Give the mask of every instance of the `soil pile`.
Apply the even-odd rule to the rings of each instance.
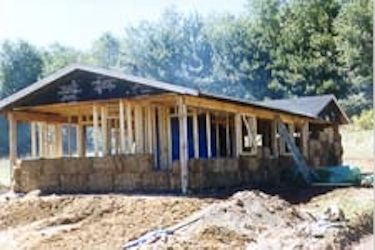
[[[294,206],[276,196],[271,196],[258,191],[243,191],[235,194],[227,200],[222,202],[216,203],[201,211],[193,215],[174,227],[167,229],[173,232],[162,238],[150,245],[145,246],[145,248],[166,248],[171,247],[176,249],[187,248],[191,249],[206,248],[267,249],[309,249],[310,246],[314,245],[314,249],[321,245],[333,244],[331,241],[334,235],[344,229],[345,227],[342,221],[337,221],[337,224],[332,224],[328,217],[326,220],[318,219],[310,213],[299,210]]]
[[[0,241],[1,249],[120,249],[123,243],[148,231],[169,226],[174,224],[210,203],[210,200],[184,197],[152,196],[147,197],[122,195],[75,195],[53,196],[26,196],[22,198],[16,198],[6,201],[0,202]]]

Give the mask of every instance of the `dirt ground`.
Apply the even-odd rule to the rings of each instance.
[[[307,230],[312,220],[306,211],[312,214],[322,213],[329,205],[336,204],[343,208],[350,221],[354,221],[359,211],[367,211],[373,207],[372,190],[363,188],[344,188],[332,190],[305,190],[292,196],[290,190],[285,190],[277,195],[271,192],[251,191],[237,192],[232,196],[216,198],[208,197],[147,196],[137,195],[95,195],[29,196],[0,201],[0,243],[1,249],[121,249],[122,245],[141,236],[146,233],[156,229],[164,229],[190,219],[190,216],[203,215],[205,219],[181,231],[190,237],[177,238],[178,234],[174,235],[169,241],[174,249],[185,247],[192,250],[204,246],[211,248],[235,248],[244,249],[250,244],[268,242],[268,237],[275,238],[270,232],[284,232],[283,237],[278,243],[283,244],[290,244],[290,234],[296,225],[304,225]],[[303,244],[306,238],[300,237],[298,242],[292,241],[297,244]],[[169,244],[159,243],[158,248],[164,248]]]

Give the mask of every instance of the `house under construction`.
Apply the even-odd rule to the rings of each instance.
[[[177,190],[185,193],[189,190],[267,184],[277,185],[285,173],[298,163],[293,158],[294,151],[282,135],[279,124],[286,128],[290,139],[310,167],[341,164],[342,149],[339,125],[348,123],[348,118],[332,95],[308,97],[286,100],[273,100],[262,102],[251,102],[208,93],[195,89],[127,75],[120,72],[80,65],[71,65],[25,88],[0,101],[0,110],[9,119],[9,154],[12,171],[12,186],[15,191],[22,192],[38,189],[47,192],[105,192],[138,191],[168,191]],[[30,123],[31,151],[28,157],[19,160],[17,152],[17,127],[18,123]]]

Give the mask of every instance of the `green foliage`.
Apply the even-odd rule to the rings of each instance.
[[[355,115],[353,118],[353,122],[355,127],[360,129],[363,130],[367,130],[374,129],[374,114],[373,109],[369,109],[371,110],[365,110],[359,115]]]
[[[69,64],[76,63],[80,61],[81,53],[73,48],[63,46],[63,45],[56,43],[50,46],[44,51],[42,52],[43,58],[43,76],[49,75],[50,74],[60,69],[69,65]]]
[[[6,41],[1,45],[0,56],[0,64],[1,86],[0,97],[4,97],[9,95],[25,87],[34,82],[38,79],[42,72],[43,62],[40,54],[38,50],[34,47],[28,43],[24,41],[20,41],[14,42]]]
[[[120,52],[121,45],[119,40],[110,33],[106,32],[99,39],[94,42],[90,52],[86,55],[86,59],[87,63],[106,68],[113,68],[117,66],[119,61],[120,56]]]

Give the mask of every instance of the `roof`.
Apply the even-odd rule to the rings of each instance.
[[[260,108],[293,114],[315,119],[325,119],[322,116],[324,109],[333,102],[333,109],[338,113],[341,118],[341,123],[347,123],[348,119],[346,115],[339,106],[336,99],[333,95],[329,95],[278,100],[272,100],[260,102],[255,102],[222,95],[218,95],[192,88],[164,82],[128,75],[119,71],[111,70],[78,64],[73,64],[54,73],[3,99],[0,102],[0,112],[13,107],[39,105],[60,102],[67,102],[128,97],[146,94],[158,94],[166,92],[211,98],[247,105],[255,106]]]
[[[327,107],[328,107],[333,103],[332,108],[336,108],[338,112],[342,117],[343,123],[348,123],[349,119],[346,114],[341,108],[337,101],[336,97],[331,94],[327,94],[329,95],[309,96],[287,99],[267,100],[259,103],[268,107],[273,108],[278,108],[278,109],[309,116],[325,119],[324,115]]]

